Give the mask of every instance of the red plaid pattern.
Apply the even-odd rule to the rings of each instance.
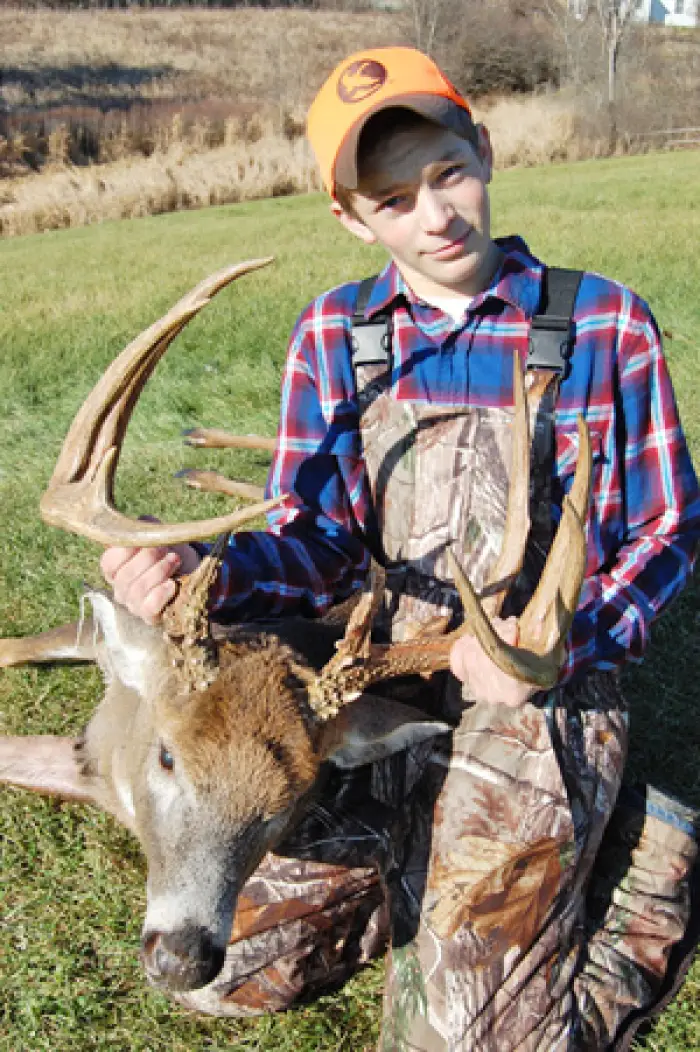
[[[593,273],[584,275],[575,309],[576,344],[570,373],[563,382],[557,409],[557,447],[552,514],[557,520],[563,496],[572,481],[577,454],[576,417],[582,412],[590,427],[594,447],[594,490],[589,524],[587,574],[571,637],[563,680],[588,667],[607,668],[641,656],[654,618],[682,587],[690,574],[700,531],[700,493],[682,429],[656,323],[647,305],[627,288]],[[292,334],[283,381],[278,446],[268,481],[269,494],[290,493],[287,504],[271,515],[269,532],[239,533],[230,547],[214,605],[220,615],[240,619],[294,612],[319,613],[358,586],[365,573],[375,527],[362,456],[354,379],[349,350],[352,316],[359,283],[350,283],[320,296],[301,313]],[[516,351],[525,359],[530,319],[539,305],[542,267],[519,238],[501,240],[505,258],[490,287],[475,298],[459,322],[413,296],[392,263],[380,274],[367,307],[367,317],[390,305],[393,316],[393,396],[398,400],[444,405],[512,406],[512,356]]]

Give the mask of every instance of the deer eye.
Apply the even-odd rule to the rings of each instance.
[[[169,772],[173,770],[174,766],[174,759],[172,754],[165,745],[161,744],[159,754],[159,761],[161,768]]]

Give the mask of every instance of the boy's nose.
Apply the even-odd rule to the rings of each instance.
[[[449,202],[440,194],[428,187],[423,187],[418,195],[419,215],[421,226],[426,233],[443,233],[454,217],[454,210]]]

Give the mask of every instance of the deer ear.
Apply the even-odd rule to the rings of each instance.
[[[142,697],[147,696],[162,677],[164,669],[168,668],[166,643],[161,628],[148,625],[121,606],[107,593],[101,590],[88,590],[84,593],[92,606],[100,637],[96,641],[97,660],[107,682],[117,680],[124,686],[135,691]]]
[[[347,704],[334,719],[323,725],[320,736],[319,749],[322,758],[342,768],[352,768],[373,762],[438,735],[450,732],[452,728],[447,723],[426,720],[425,714],[416,709],[401,703],[390,701],[374,695],[364,694],[359,698]]]

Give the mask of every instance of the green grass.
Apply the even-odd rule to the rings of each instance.
[[[98,582],[97,553],[90,544],[49,529],[38,520],[38,503],[72,414],[108,360],[203,276],[232,261],[273,253],[277,263],[226,290],[185,332],[160,365],[134,416],[119,478],[118,499],[124,510],[183,518],[226,506],[226,501],[184,493],[170,477],[177,468],[205,463],[262,482],[266,463],[262,454],[215,454],[183,449],[180,428],[205,424],[274,435],[285,341],[296,314],[316,291],[379,267],[383,257],[352,240],[334,223],[320,195],[184,213],[0,242],[3,287],[0,306],[0,631],[7,636],[30,633],[75,617],[82,580]],[[231,1049],[291,1052],[371,1049],[377,1037],[382,969],[371,968],[336,995],[283,1016],[243,1023],[190,1016],[147,988],[136,957],[144,901],[144,868],[135,843],[109,819],[93,811],[6,791],[0,821],[0,1050],[202,1050]],[[652,304],[661,327],[673,334],[666,347],[683,419],[696,460],[700,449],[700,391],[696,361],[700,318],[700,214],[696,153],[659,155],[499,173],[492,188],[495,233],[521,232],[548,262],[596,269],[630,284]],[[691,587],[660,622],[645,664],[626,675],[633,712],[632,771],[700,807],[699,730],[693,706],[700,672],[698,592]],[[99,692],[98,676],[87,669],[17,669],[0,675],[0,731],[14,733],[73,732],[84,723]],[[700,968],[695,967],[681,995],[638,1047],[663,1052],[700,1048]]]

